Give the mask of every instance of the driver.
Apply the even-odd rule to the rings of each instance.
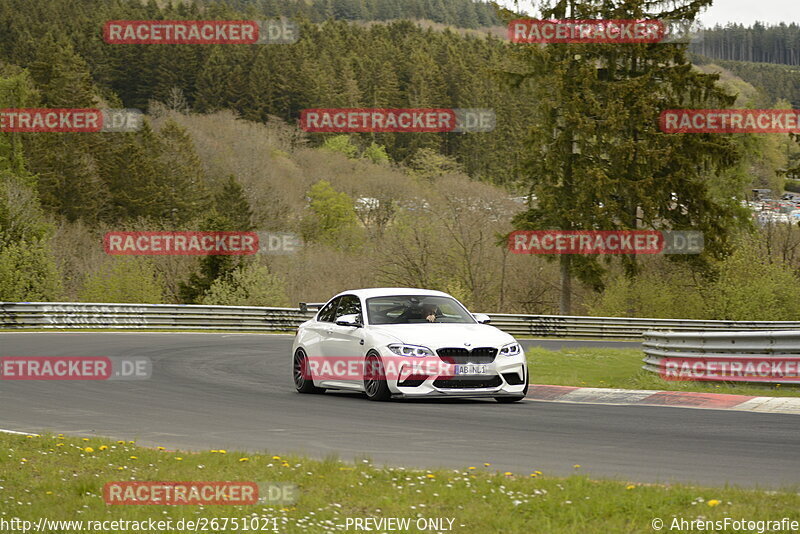
[[[427,303],[423,305],[423,315],[428,322],[435,322],[439,312],[438,306],[435,304]]]
[[[429,322],[435,322],[437,317],[441,314],[436,304],[428,303],[418,304],[412,303],[412,305],[405,309],[398,319],[402,322],[408,321],[421,320],[423,319]]]

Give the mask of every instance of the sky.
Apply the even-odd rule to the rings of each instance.
[[[794,22],[800,25],[800,0],[715,0],[713,6],[700,15],[700,22],[706,27],[713,26],[718,23],[724,25],[729,22],[735,22],[750,25],[756,21],[761,21],[766,23],[775,24],[782,22],[789,23]],[[521,9],[529,13],[533,13],[533,0],[520,0],[519,4]],[[514,0],[500,0],[500,3],[513,8]]]

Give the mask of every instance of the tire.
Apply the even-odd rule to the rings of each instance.
[[[323,393],[325,389],[314,386],[313,381],[310,377],[310,373],[308,370],[308,358],[303,349],[297,349],[294,355],[292,368],[293,372],[293,379],[296,390],[300,393],[309,394]]]
[[[526,397],[522,396],[505,396],[503,397],[494,397],[494,399],[498,402],[503,404],[512,403],[520,401]]]
[[[378,354],[373,351],[367,354],[365,361],[364,374],[363,378],[365,391],[367,398],[372,401],[388,401],[391,397],[391,392],[388,387],[383,364]]]
[[[495,400],[500,403],[506,404],[511,403],[518,402],[525,398],[528,392],[529,386],[528,380],[529,380],[528,374],[526,372],[525,381],[525,386],[523,391],[523,395],[519,396],[511,396],[495,397]]]

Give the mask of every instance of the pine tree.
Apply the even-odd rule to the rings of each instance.
[[[37,58],[30,68],[31,74],[36,83],[41,95],[41,102],[44,107],[84,108],[93,107],[96,101],[91,75],[85,62],[73,49],[72,45],[68,42],[58,42],[49,40],[38,48]]]
[[[664,134],[658,130],[658,116],[664,108],[716,108],[730,105],[735,100],[714,84],[719,77],[695,72],[686,57],[686,44],[588,44],[579,45],[559,44],[542,46],[519,46],[528,74],[520,77],[533,83],[537,105],[527,124],[532,125],[526,180],[539,202],[515,218],[517,229],[598,230],[668,229],[699,230],[705,234],[706,255],[719,257],[724,251],[727,237],[736,220],[738,208],[730,198],[714,198],[709,189],[709,180],[736,164],[737,154],[729,137],[712,134]],[[678,13],[691,18],[706,2],[677,2],[676,12],[648,12],[645,0],[634,0],[618,10],[581,4],[571,13],[563,2],[544,12],[545,18],[623,19],[666,19]],[[602,288],[602,265],[596,256],[561,255],[561,313],[570,314],[571,279],[573,275],[597,288]],[[636,273],[635,256],[621,256],[628,274]]]
[[[248,202],[243,188],[233,175],[230,175],[224,183],[222,189],[215,197],[214,202],[214,206],[217,212],[226,215],[230,222],[233,229],[237,231],[250,231],[254,228],[252,222],[253,214]]]
[[[157,185],[157,194],[160,198],[155,211],[169,216],[174,224],[183,224],[195,218],[207,209],[209,202],[209,197],[203,165],[195,151],[193,143],[187,132],[171,119],[162,128],[158,136],[161,143],[158,163],[162,170],[162,178]]]
[[[145,122],[140,130],[132,133],[116,134],[109,146],[107,155],[102,159],[103,167],[101,171],[110,190],[111,197],[110,204],[113,220],[135,219],[141,217],[157,219],[164,217],[169,218],[171,214],[164,204],[161,195],[162,183],[164,179],[163,167],[158,161],[162,151],[162,145],[149,123]]]
[[[194,95],[195,107],[199,112],[210,112],[225,108],[229,101],[229,75],[232,70],[224,51],[224,45],[212,45],[212,51],[203,65],[197,77],[196,91]]]
[[[191,274],[188,280],[180,284],[179,294],[183,303],[201,303],[204,296],[217,279],[223,279],[228,276],[238,267],[242,265],[244,261],[241,256],[223,255],[211,255],[202,257],[199,261],[199,266],[197,271]],[[216,210],[212,211],[202,222],[201,230],[213,232],[228,231],[236,231],[234,224],[226,215],[219,214]]]

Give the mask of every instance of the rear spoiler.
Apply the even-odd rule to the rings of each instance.
[[[299,308],[301,313],[306,313],[312,310],[319,310],[326,303],[311,303],[299,302]]]

